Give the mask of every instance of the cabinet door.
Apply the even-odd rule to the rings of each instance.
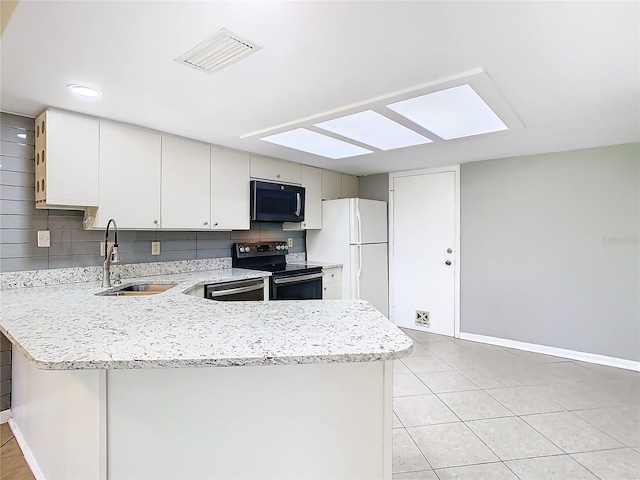
[[[327,200],[338,199],[342,197],[342,182],[341,173],[328,170],[322,170],[322,199]]]
[[[302,165],[302,186],[305,187],[305,219],[301,225],[303,229],[322,229],[322,170],[317,168]]]
[[[233,151],[211,146],[211,193],[210,197],[211,213],[211,228],[215,230],[248,230],[250,226],[250,158],[249,154]]]
[[[357,198],[359,193],[358,182],[358,177],[353,175],[341,174],[341,198]]]
[[[342,300],[342,286],[341,282],[332,282],[323,285],[323,300]]]
[[[45,166],[46,172],[46,202],[51,205],[72,206],[98,206],[98,182],[99,122],[96,120],[49,110],[46,114],[47,126],[42,128],[42,135],[46,134],[46,155],[42,153],[42,162]]]
[[[254,178],[301,185],[301,165],[296,163],[288,162],[281,160],[251,155],[251,177]]]
[[[161,216],[161,222],[162,228],[173,229],[210,229],[210,145],[163,135],[162,140]]]
[[[161,135],[139,129],[101,122],[100,127],[99,203],[97,227],[104,227],[110,218],[114,218],[119,228],[138,229],[152,229],[160,227],[161,149]]]

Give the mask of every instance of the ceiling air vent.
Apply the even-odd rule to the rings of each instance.
[[[177,62],[206,73],[212,73],[229,65],[251,54],[260,49],[260,47],[244,39],[224,28],[175,60]]]

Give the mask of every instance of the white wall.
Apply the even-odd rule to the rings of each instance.
[[[640,214],[640,143],[470,163],[461,165],[461,331],[637,361],[640,360],[640,250],[639,246]]]

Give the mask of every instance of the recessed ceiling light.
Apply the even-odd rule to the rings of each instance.
[[[493,111],[469,85],[463,85],[386,105],[392,110],[446,140],[499,131],[509,129]]]
[[[81,85],[76,84],[72,84],[67,86],[70,91],[78,95],[86,97],[97,97],[103,94],[101,91],[93,88]]]
[[[317,127],[383,150],[387,150],[424,144],[433,142],[431,140],[404,126],[372,110],[362,112],[315,124]]]
[[[17,137],[21,139],[26,139],[26,136],[28,136],[24,133],[19,133],[18,132]]]
[[[372,151],[337,139],[302,128],[296,129],[265,137],[261,138],[261,140],[298,150],[330,158],[335,159],[350,157],[370,153],[374,153]]]

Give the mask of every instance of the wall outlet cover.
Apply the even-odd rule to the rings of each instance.
[[[288,248],[292,248],[294,243],[293,242],[293,238],[288,238],[287,241],[288,244]]]
[[[100,256],[104,258],[106,254],[105,249],[105,242],[103,241],[101,242],[100,243]],[[111,241],[110,241],[108,243],[109,248],[115,243]]]
[[[160,242],[158,241],[153,241],[152,243],[151,254],[154,255],[160,255]]]
[[[37,234],[37,239],[38,247],[50,247],[50,231],[46,230],[47,231],[38,231]]]

